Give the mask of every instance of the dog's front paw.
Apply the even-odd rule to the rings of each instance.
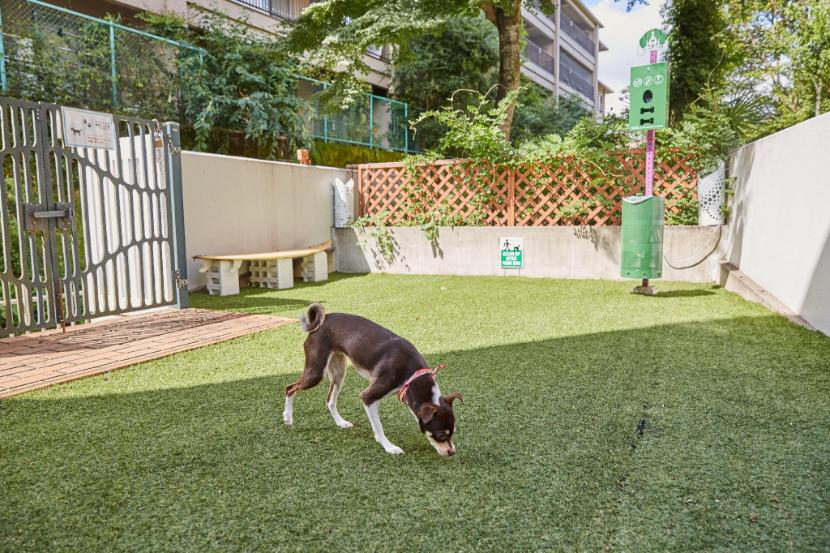
[[[283,418],[285,425],[289,425],[287,426],[293,425],[293,414],[289,413],[283,413]]]
[[[345,420],[341,420],[336,423],[338,427],[345,429],[352,428],[354,425],[350,422]]]
[[[401,448],[393,444],[389,444],[388,446],[384,446],[384,450],[388,453],[394,455],[402,455],[404,452]]]

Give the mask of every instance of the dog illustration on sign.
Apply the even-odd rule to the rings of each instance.
[[[70,125],[70,129],[72,132],[74,136],[80,136],[84,125],[88,128],[92,128],[93,126],[91,122],[89,122],[85,117],[81,122],[81,126],[82,128],[77,129],[73,126]]]

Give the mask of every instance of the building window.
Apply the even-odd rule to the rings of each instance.
[[[585,29],[579,26],[575,21],[565,14],[564,9],[560,16],[560,25],[562,32],[574,41],[588,53],[593,58],[595,50],[594,42],[591,31]]]
[[[564,50],[560,50],[560,80],[572,88],[581,93],[591,100],[594,100],[595,96],[592,71],[587,68],[580,63],[571,55]]]

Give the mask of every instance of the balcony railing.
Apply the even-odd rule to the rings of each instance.
[[[560,80],[575,90],[581,93],[591,100],[595,99],[595,92],[593,82],[593,76],[590,71],[585,68],[565,52],[560,52]]]
[[[389,62],[390,58],[387,52],[388,49],[386,47],[378,46],[370,46],[366,52],[369,56],[385,62]]]
[[[548,13],[542,8],[540,0],[533,0],[531,3],[532,10],[538,18],[545,20],[550,23],[551,26],[555,26],[555,16],[552,11]]]
[[[555,73],[555,58],[549,54],[540,46],[530,41],[527,41],[525,49],[525,54],[527,59],[544,69],[552,75]]]
[[[256,9],[275,17],[289,20],[293,20],[298,18],[304,8],[311,3],[307,1],[291,0],[233,0],[236,2]]]
[[[580,27],[569,17],[563,11],[560,14],[560,25],[562,32],[572,39],[588,53],[592,58],[594,57],[595,47],[593,38],[589,33]]]

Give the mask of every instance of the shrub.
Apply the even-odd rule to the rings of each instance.
[[[398,161],[403,159],[404,153],[379,149],[375,149],[357,145],[332,142],[327,143],[315,139],[311,151],[312,164],[333,167],[344,167],[357,164]]]

